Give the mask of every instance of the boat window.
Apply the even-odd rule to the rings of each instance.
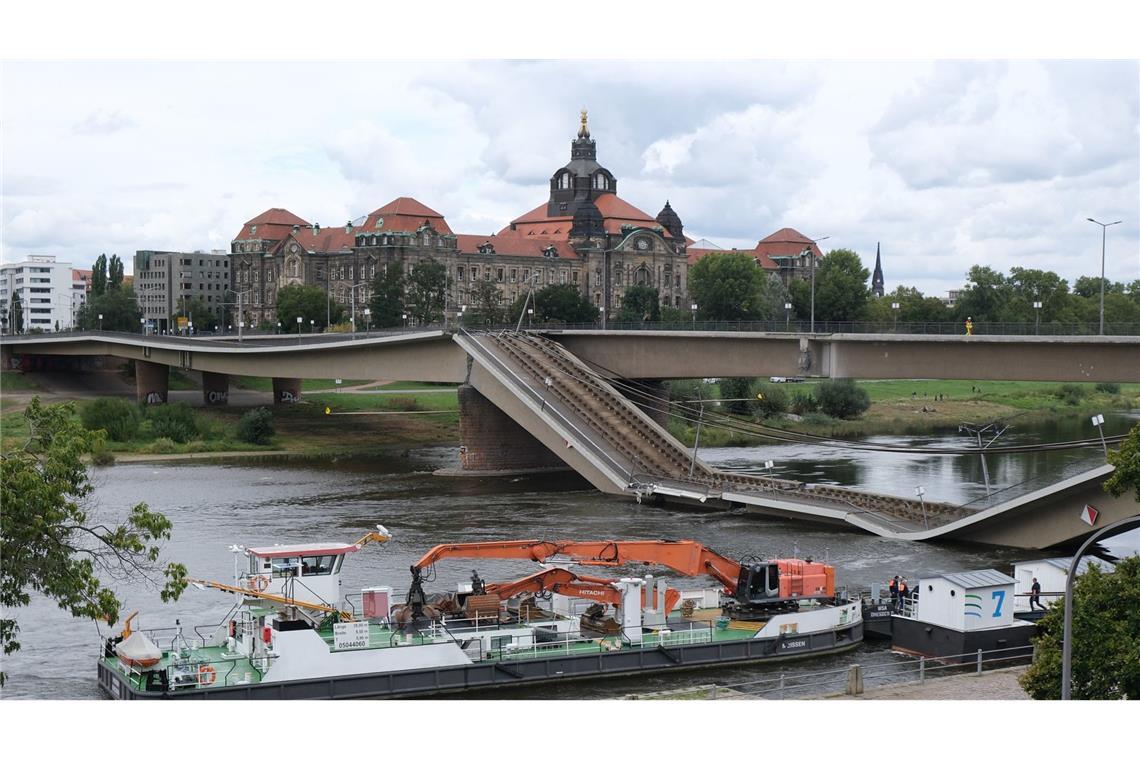
[[[298,574],[299,566],[299,559],[295,557],[272,558],[272,573],[273,577],[293,577]]]
[[[513,640],[513,636],[500,636],[498,637],[492,637],[491,642],[491,649],[500,649],[511,644]]]
[[[336,563],[332,574],[339,574],[345,555],[341,554],[336,557]]]
[[[319,556],[305,556],[301,558],[302,570],[303,576],[324,575],[330,575],[333,571],[333,567],[338,555],[321,555]]]

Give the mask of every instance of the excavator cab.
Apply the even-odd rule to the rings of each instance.
[[[735,598],[738,604],[745,605],[765,604],[777,599],[780,594],[780,573],[778,564],[773,562],[762,562],[751,564],[741,564],[736,590]]]

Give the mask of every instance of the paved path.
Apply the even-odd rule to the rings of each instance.
[[[1027,666],[1018,666],[984,672],[980,675],[966,674],[929,678],[923,683],[917,682],[878,687],[868,686],[862,696],[853,697],[845,695],[826,697],[831,699],[924,700],[1029,700],[1028,696],[1018,683],[1017,678],[1026,671]]]

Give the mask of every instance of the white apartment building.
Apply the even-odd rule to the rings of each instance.
[[[0,264],[0,319],[5,333],[17,331],[14,322],[13,295],[18,293],[22,309],[22,324],[18,326],[19,331],[26,332],[37,329],[46,332],[71,329],[75,323],[75,317],[77,310],[73,269],[70,263],[56,261],[56,256],[44,255],[31,255],[21,262]]]

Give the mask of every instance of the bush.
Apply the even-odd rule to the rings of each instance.
[[[423,411],[424,407],[417,401],[415,397],[401,397],[392,398],[388,403],[388,407],[394,409],[407,412],[414,411]]]
[[[1086,387],[1072,383],[1067,383],[1060,386],[1055,395],[1069,405],[1074,406],[1079,405],[1089,393]]]
[[[92,453],[92,462],[94,465],[102,467],[114,465],[116,460],[113,454],[104,448],[100,448]]]
[[[1095,387],[1096,391],[1112,395],[1120,394],[1120,383],[1106,382],[1104,383],[1097,383]]]
[[[868,393],[863,389],[858,387],[852,379],[847,378],[832,380],[828,380],[821,382],[818,388],[818,401],[820,409],[829,416],[841,419],[855,419],[870,407],[870,401]]]
[[[147,414],[151,422],[153,433],[160,438],[166,438],[178,443],[185,443],[198,435],[198,426],[194,412],[189,406],[183,403],[174,403],[149,407]]]
[[[702,387],[704,384],[702,380],[670,380],[666,384],[670,401],[689,401],[704,397],[708,397],[710,395],[708,391]]]
[[[138,405],[124,398],[101,398],[83,404],[80,414],[84,427],[89,430],[105,430],[111,441],[125,442],[137,435],[142,418]]]
[[[176,450],[176,445],[174,441],[169,438],[161,437],[150,443],[146,448],[146,452],[153,454],[173,454]]]
[[[815,412],[819,410],[819,404],[815,397],[809,392],[805,393],[796,390],[791,401],[790,408],[791,412],[798,415],[803,415]]]
[[[267,408],[261,407],[250,411],[243,415],[238,424],[236,434],[239,439],[245,442],[257,445],[267,444],[275,433],[272,414]]]
[[[755,395],[759,398],[751,405],[760,416],[766,418],[779,416],[785,414],[789,409],[790,404],[787,391],[779,385],[762,383],[755,390]]]
[[[752,390],[753,382],[752,378],[723,378],[718,383],[721,399],[731,399],[724,402],[726,410],[731,414],[745,415],[750,413],[751,401],[754,397]]]

